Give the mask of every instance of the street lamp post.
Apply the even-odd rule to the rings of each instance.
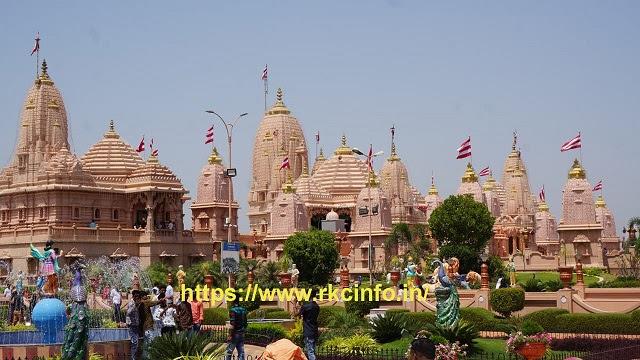
[[[481,253],[482,266],[481,264],[481,290],[488,290],[489,288],[489,275],[487,262],[488,258],[488,254],[484,251],[482,255]]]
[[[369,170],[368,173],[367,185],[368,189],[368,205],[367,214],[363,216],[369,216],[369,224],[368,239],[369,243],[368,254],[368,258],[369,278],[370,285],[373,285],[373,263],[375,259],[374,248],[372,241],[372,216],[375,215],[372,208],[371,189],[373,181],[372,174],[373,176],[373,169],[372,162],[373,158],[381,155],[385,152],[381,151],[377,152],[374,155],[372,152],[372,144],[370,144],[370,151],[369,155],[365,155],[362,151],[357,148],[353,148],[352,151],[354,154],[366,156]]]
[[[231,181],[237,174],[236,169],[232,169],[232,136],[234,127],[237,121],[242,117],[248,115],[248,113],[243,113],[236,117],[232,123],[228,123],[217,113],[211,110],[206,110],[207,113],[214,114],[221,120],[225,127],[227,133],[228,145],[228,167],[226,171],[226,175],[228,178],[228,218],[226,219],[227,231],[227,242],[230,243],[232,242],[232,186]],[[229,283],[230,287],[234,287],[235,283],[235,278],[234,274],[229,274]]]

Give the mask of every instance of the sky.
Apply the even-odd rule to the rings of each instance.
[[[220,123],[204,110],[213,109],[229,121],[245,111],[250,114],[239,121],[233,136],[233,167],[238,169],[234,190],[241,207],[239,223],[241,232],[248,232],[247,196],[251,180],[252,141],[264,111],[264,86],[260,76],[266,63],[269,67],[269,108],[274,103],[277,87],[283,88],[285,104],[300,121],[308,143],[311,162],[315,154],[314,135],[319,130],[325,155],[333,152],[345,132],[349,146],[390,152],[390,127],[395,124],[397,152],[408,168],[410,182],[426,195],[433,170],[441,197],[456,193],[467,161],[455,159],[457,146],[470,135],[476,172],[489,165],[498,176],[510,151],[513,131],[518,130],[518,141],[535,195],[544,184],[550,209],[560,221],[562,190],[577,150],[561,154],[560,145],[582,132],[582,162],[592,186],[602,179],[605,200],[616,217],[619,234],[630,217],[640,216],[636,136],[640,133],[640,81],[639,1],[453,1],[194,1],[28,1],[8,0],[0,2],[0,161],[7,165],[14,150],[20,113],[36,72],[35,56],[29,57],[38,30],[42,39],[40,57],[47,60],[50,75],[62,93],[68,113],[72,148],[80,156],[101,139],[112,118],[120,136],[134,146],[143,135],[153,139],[160,152],[159,160],[179,177],[192,198],[196,198],[198,175],[211,151],[203,142],[205,131],[213,123],[216,127],[216,144],[227,163],[226,136]],[[188,204],[184,208],[186,222],[190,224]],[[383,165],[377,158],[376,170]]]

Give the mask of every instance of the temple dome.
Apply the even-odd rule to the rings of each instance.
[[[405,222],[411,224],[424,221],[423,213],[416,211],[415,207],[423,201],[424,197],[409,182],[407,169],[405,165],[397,154],[394,141],[392,142],[391,155],[384,164],[379,173],[381,187],[389,198],[391,205],[391,213],[393,222]]]
[[[111,120],[109,131],[104,134],[104,138],[92,146],[81,159],[85,168],[95,177],[99,180],[114,182],[125,182],[126,178],[135,170],[146,164],[140,156],[129,144],[119,138],[121,137],[115,132],[113,119]]]
[[[467,167],[463,176],[462,177],[462,182],[458,189],[457,194],[460,195],[472,195],[475,201],[485,203],[485,197],[482,191],[482,188],[478,182],[478,178],[476,173],[471,164],[472,163],[468,163]]]
[[[568,174],[568,179],[563,190],[563,215],[561,220],[561,224],[575,225],[592,224],[596,224],[596,214],[592,188],[586,177],[586,172],[581,166],[576,158]]]
[[[343,134],[342,141],[342,145],[335,151],[333,156],[325,161],[325,162],[316,172],[313,177],[317,184],[327,191],[331,196],[351,196],[355,199],[364,187],[367,180],[369,169],[365,162],[352,153],[351,149],[346,144],[346,138]]]
[[[443,199],[439,196],[439,192],[435,186],[433,176],[432,178],[431,186],[428,192],[428,194],[425,198],[425,203],[427,207],[426,212],[426,219],[428,220],[432,212],[438,207],[443,204]]]
[[[304,202],[296,193],[297,188],[293,184],[290,176],[273,202],[273,208],[271,212],[271,227],[270,236],[289,235],[297,232],[309,230],[309,218],[307,213],[307,209]]]
[[[95,185],[94,181],[90,174],[83,167],[79,159],[74,155],[70,153],[68,149],[64,147],[46,163],[42,165],[38,172],[38,180],[48,183],[85,185],[90,186]]]
[[[126,188],[152,187],[167,188],[178,191],[185,191],[180,180],[170,169],[163,165],[159,164],[157,157],[151,156],[148,161],[148,162],[133,171],[127,179],[126,184]]]
[[[317,169],[319,169],[326,160],[326,159],[323,154],[323,149],[321,148],[318,156],[316,157],[313,168],[312,169],[312,175],[316,173]]]
[[[618,241],[618,237],[616,229],[616,225],[614,217],[612,212],[607,206],[601,194],[600,195],[595,203],[596,209],[596,217],[597,221],[603,226],[602,234],[602,238],[613,239],[615,243]]]
[[[535,223],[534,240],[536,245],[547,247],[550,253],[556,250],[557,245],[559,245],[559,235],[557,231],[557,225],[555,216],[550,211],[545,201],[541,201],[539,205],[538,210],[535,215]]]
[[[222,159],[217,152],[217,148],[214,147],[211,155],[208,160],[208,164],[203,167],[200,173],[198,184],[197,197],[194,203],[214,203],[218,202],[223,203],[228,203],[229,199],[229,190],[228,183],[229,179],[225,174],[226,167],[222,163]]]
[[[367,216],[359,216],[355,218],[355,223],[352,228],[354,232],[368,232],[370,223],[372,231],[386,230],[391,229],[392,223],[391,204],[384,190],[380,186],[375,176],[371,176],[365,187],[359,193],[356,200],[356,209],[363,207],[369,208],[370,203],[372,207],[378,206],[378,213],[370,218]]]
[[[309,176],[307,167],[305,165],[302,175],[293,183],[297,188],[297,192],[298,196],[306,202],[310,201],[314,201],[328,200],[331,196],[313,179],[315,178]]]
[[[324,220],[331,221],[339,220],[339,216],[337,212],[336,213],[333,209],[328,213],[327,214]]]

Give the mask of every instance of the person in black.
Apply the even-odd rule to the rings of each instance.
[[[418,338],[413,340],[410,347],[409,356],[409,360],[431,360],[435,359],[435,347],[434,343],[430,340],[426,338]]]
[[[316,295],[316,290],[312,291],[312,299],[300,308],[295,317],[302,316],[303,320],[303,332],[304,344],[308,360],[315,360],[315,348],[318,337],[318,317],[320,309],[314,299]]]

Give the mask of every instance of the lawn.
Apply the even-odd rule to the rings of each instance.
[[[516,274],[517,278],[517,282],[525,284],[527,280],[532,278],[535,273],[537,279],[544,281],[555,280],[559,280],[559,274],[556,272],[535,272],[537,273],[529,272],[519,272]],[[597,277],[592,276],[584,275],[584,281],[586,285],[600,281]],[[573,276],[573,282],[577,282],[577,278],[575,274]]]

